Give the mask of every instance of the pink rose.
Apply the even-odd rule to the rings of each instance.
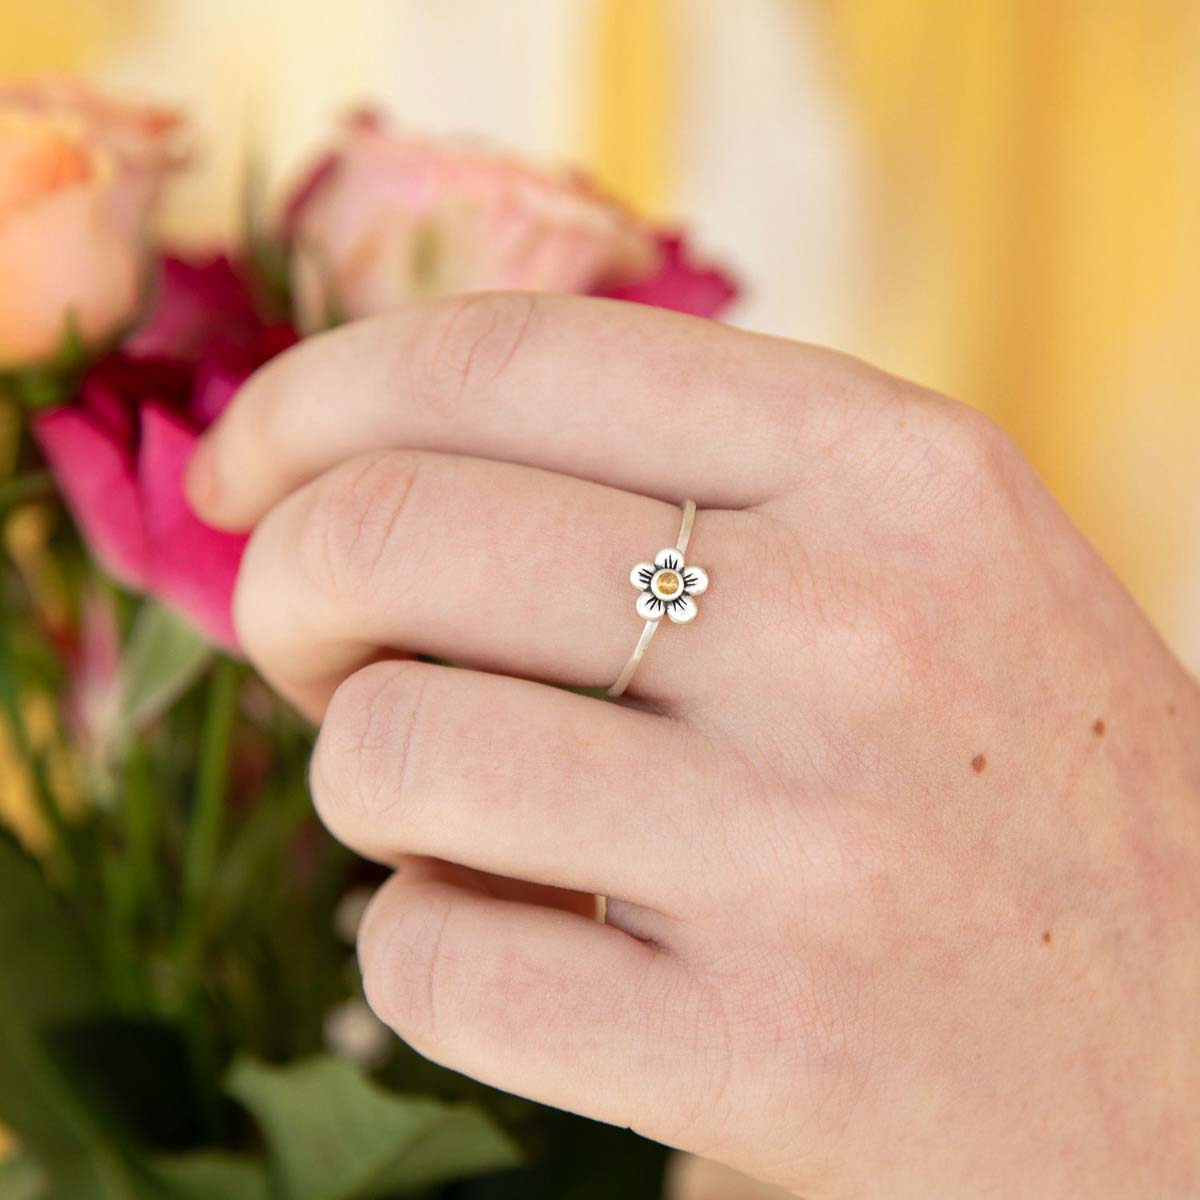
[[[177,608],[214,642],[229,649],[237,645],[231,618],[231,596],[246,538],[216,530],[196,519],[182,491],[184,473],[200,433],[217,417],[241,382],[261,364],[296,340],[289,326],[265,324],[256,316],[248,287],[227,259],[219,258],[197,266],[173,259],[163,263],[157,305],[144,326],[117,352],[96,363],[83,377],[77,402],[42,415],[34,423],[35,434],[93,555],[116,579],[132,589],[156,594]]]
[[[664,234],[659,237],[660,261],[655,271],[638,279],[621,284],[595,289],[592,294],[630,301],[704,317],[716,317],[737,297],[738,289],[727,274],[712,266],[699,266],[693,262],[683,237],[679,234]]]
[[[520,162],[467,145],[444,145],[392,133],[376,117],[361,115],[349,121],[338,146],[311,170],[288,205],[284,228],[291,249],[297,323],[308,332],[338,321],[384,312],[419,297],[463,291],[510,289],[617,295],[708,316],[715,315],[736,292],[719,273],[691,269],[678,238],[664,238],[577,177],[540,172]]]
[[[140,304],[146,259],[145,228],[164,176],[174,162],[175,117],[163,111],[120,107],[72,84],[0,85],[0,312],[0,369],[31,365],[53,357],[70,328],[88,344],[103,342],[131,320]]]

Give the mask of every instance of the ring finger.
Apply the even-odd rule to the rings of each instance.
[[[574,478],[505,463],[433,453],[392,451],[353,459],[292,494],[261,521],[248,548],[235,597],[235,620],[243,646],[267,677],[312,716],[319,718],[339,682],[369,660],[401,654],[425,654],[488,671],[578,686],[606,686],[619,674],[642,628],[629,569],[676,542],[680,510],[669,504]],[[718,689],[727,662],[720,652],[721,636],[731,634],[732,581],[746,579],[737,562],[748,554],[744,514],[708,511],[699,515],[688,555],[689,563],[720,564],[721,584],[699,600],[700,627],[672,627],[640,668],[629,692],[668,706],[688,701],[699,684]]]

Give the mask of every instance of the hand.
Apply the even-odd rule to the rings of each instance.
[[[201,514],[226,527],[256,527],[239,584],[235,617],[248,655],[281,691],[323,724],[312,772],[316,805],[331,831],[358,851],[396,868],[365,919],[359,947],[369,999],[379,1015],[424,1054],[486,1081],[720,1160],[808,1196],[1184,1196],[1200,1186],[1200,695],[1004,434],[974,412],[835,354],[634,306],[579,299],[500,295],[440,301],[305,342],[252,379],[201,450],[190,481]],[[610,684],[641,633],[629,568],[674,542],[685,497],[701,505],[688,555],[712,576],[697,622],[662,628],[620,705],[544,686]],[[606,925],[591,919],[591,893],[609,896]],[[412,661],[416,653],[455,661],[463,670]]]

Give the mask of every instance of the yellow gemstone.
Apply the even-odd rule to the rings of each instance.
[[[656,582],[657,590],[664,598],[673,596],[680,590],[681,584],[680,577],[675,572],[665,571],[660,573]]]

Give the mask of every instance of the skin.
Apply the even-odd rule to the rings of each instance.
[[[255,528],[235,600],[245,652],[279,690],[322,725],[312,771],[315,804],[336,837],[396,870],[370,907],[359,941],[367,995],[378,1015],[424,1055],[501,1087],[639,1131],[809,1197],[1185,1196],[1200,1189],[1200,693],[1003,432],[971,410],[833,353],[640,307],[579,298],[483,295],[424,304],[312,339],[270,364],[244,388],[193,463],[189,488],[200,514],[225,528]],[[608,704],[545,684],[604,686],[619,673],[640,631],[629,568],[675,542],[683,497],[701,506],[688,556],[712,576],[694,624],[661,628],[623,702]],[[593,919],[591,893],[608,896],[607,924]],[[453,660],[462,670],[412,661],[417,653]]]

